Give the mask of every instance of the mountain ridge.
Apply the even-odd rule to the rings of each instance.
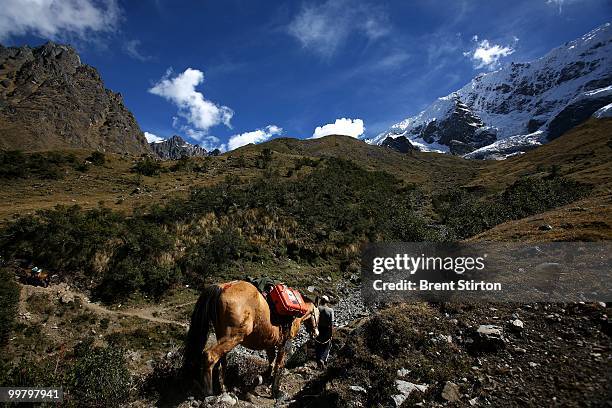
[[[15,149],[28,151],[70,148],[84,148],[116,153],[149,154],[150,150],[143,133],[131,112],[125,107],[122,95],[106,89],[98,71],[89,65],[83,64],[76,50],[69,46],[48,42],[38,47],[5,47],[0,44],[0,134],[0,148],[11,150]]]
[[[203,157],[209,154],[206,149],[198,145],[192,144],[186,141],[181,137],[177,135],[173,135],[172,137],[161,141],[157,141],[149,143],[152,151],[160,158],[166,160],[176,160],[182,157]]]
[[[535,132],[541,131],[536,141],[540,144],[545,143],[549,134],[554,138],[575,126],[575,117],[580,117],[583,121],[600,108],[612,102],[612,92],[604,92],[596,98],[591,94],[604,91],[612,85],[612,29],[608,22],[579,38],[552,50],[544,56],[531,62],[519,63],[514,62],[496,71],[479,75],[460,89],[435,101],[427,108],[416,115],[403,120],[371,139],[370,143],[381,144],[388,138],[406,136],[412,144],[425,151],[435,151],[463,155],[512,137],[532,135],[529,139],[533,142]],[[521,146],[517,144],[517,151],[521,152]]]

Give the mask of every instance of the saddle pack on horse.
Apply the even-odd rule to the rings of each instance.
[[[258,288],[270,306],[271,314],[280,318],[289,318],[291,319],[305,315],[308,311],[306,304],[300,292],[281,283],[278,283],[269,278],[261,278],[257,279],[251,279],[248,281]]]

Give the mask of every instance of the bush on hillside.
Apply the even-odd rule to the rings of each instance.
[[[140,160],[132,167],[132,171],[139,174],[146,176],[155,176],[159,175],[162,170],[162,166],[160,162],[148,156],[146,156]]]
[[[75,348],[75,361],[68,373],[67,383],[70,396],[79,406],[98,407],[115,407],[125,403],[128,398],[130,386],[130,377],[125,360],[124,353],[121,349],[110,346],[104,348],[92,347],[92,341],[83,343]]]
[[[187,172],[197,172],[201,173],[206,172],[210,164],[209,158],[200,159],[192,158],[187,156],[183,156],[173,164],[169,169],[172,172],[182,171]]]
[[[24,358],[15,363],[4,361],[0,362],[0,386],[7,387],[58,387],[62,386],[64,390],[64,405],[71,407],[115,407],[125,404],[128,400],[131,381],[123,351],[113,346],[103,347],[93,347],[93,339],[90,338],[75,347],[74,354],[64,358],[57,357],[34,360]]]
[[[37,153],[32,153],[26,154],[20,151],[0,151],[0,178],[9,179],[24,178],[59,179],[63,177],[66,166],[76,166],[78,163],[75,154],[65,154],[57,152]]]
[[[258,249],[247,242],[236,228],[226,227],[213,234],[209,239],[201,241],[187,248],[186,253],[181,262],[181,265],[188,275],[190,282],[196,285],[203,283],[206,278],[221,271],[226,267],[234,262],[239,260],[246,261],[253,260],[257,255]]]
[[[525,177],[521,178],[507,188],[501,193],[492,197],[481,198],[472,193],[462,190],[455,190],[442,196],[438,196],[434,201],[434,206],[440,215],[444,224],[449,228],[454,238],[462,239],[475,235],[503,222],[523,218],[555,208],[563,206],[586,196],[592,187],[557,175],[543,178]]]
[[[272,157],[273,155],[272,151],[268,148],[264,148],[260,153],[256,160],[257,167],[261,169],[265,169],[269,167],[272,161]]]
[[[40,211],[34,216],[21,217],[3,230],[0,236],[0,249],[8,256],[14,258],[25,258],[48,269],[60,271],[76,280],[92,282],[97,286],[96,292],[101,298],[111,301],[127,296],[137,290],[157,297],[180,280],[180,275],[172,268],[159,264],[158,260],[160,256],[172,250],[174,244],[172,238],[168,232],[154,223],[148,222],[141,217],[127,218],[122,214],[103,207],[85,211],[78,206],[58,206],[53,209]],[[97,256],[104,253],[110,258],[100,274],[96,272],[100,266],[96,264]]]
[[[320,163],[324,160],[323,159],[315,160],[310,158],[304,157],[297,159],[294,162],[294,168],[292,168],[296,171],[300,170],[301,168],[305,166],[310,167],[317,167],[319,163]]]
[[[121,243],[114,248],[112,256],[108,263],[107,269],[95,292],[97,296],[106,301],[114,301],[128,296],[137,291],[156,297],[161,295],[173,285],[180,281],[180,275],[174,268],[159,263],[160,256],[172,250],[173,246],[172,237],[162,228],[139,217],[124,220],[123,227],[117,236]]]
[[[53,209],[39,211],[33,216],[21,217],[4,229],[0,238],[0,249],[9,256],[15,258],[24,258],[51,269],[87,272],[93,270],[93,261],[96,254],[104,249],[112,238],[118,236],[124,228],[125,218],[122,214],[105,208],[101,208],[84,211],[78,206],[58,206]]]
[[[92,154],[85,159],[86,160],[97,166],[101,166],[105,164],[106,160],[105,154],[101,152],[97,151],[93,151]]]
[[[14,324],[17,313],[19,298],[19,287],[15,281],[13,273],[8,269],[0,269],[0,349],[6,345]]]
[[[40,361],[33,361],[27,358],[23,358],[13,363],[0,358],[0,386],[5,387],[58,387],[62,385],[63,377],[63,370],[54,370],[57,363],[56,359],[44,359]],[[64,368],[63,364],[57,368]]]

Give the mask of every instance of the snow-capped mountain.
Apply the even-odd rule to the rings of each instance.
[[[553,139],[585,120],[598,110],[612,102],[612,27],[609,22],[577,39],[554,49],[542,58],[527,63],[512,63],[496,71],[479,75],[461,89],[437,100],[417,115],[403,120],[368,142],[382,145],[386,139],[404,136],[420,150],[445,152],[477,158],[486,158],[499,153],[504,157],[522,152]]]
[[[207,151],[199,145],[194,145],[187,142],[179,136],[175,135],[168,139],[150,143],[151,148],[160,158],[164,159],[177,160],[184,156],[191,157],[199,157],[208,155]]]

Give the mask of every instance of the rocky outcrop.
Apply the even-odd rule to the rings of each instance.
[[[183,157],[201,157],[209,155],[205,149],[198,145],[191,144],[187,142],[179,136],[175,135],[168,139],[163,141],[150,143],[151,148],[155,154],[162,159],[177,160]]]
[[[542,143],[546,141],[542,131],[537,131],[530,134],[513,136],[493,143],[465,154],[464,157],[470,159],[495,160],[502,160],[512,156],[521,154],[534,149],[542,145]]]
[[[594,91],[585,93],[571,102],[552,119],[548,125],[548,140],[552,140],[560,136],[572,128],[586,120],[601,108],[612,103],[612,86]]]
[[[106,89],[96,69],[82,63],[78,54],[72,47],[49,42],[39,47],[0,47],[0,149],[35,150],[69,148],[84,148],[109,152],[136,154],[150,153],[149,146],[133,115],[125,106],[121,95]]]
[[[409,153],[407,152],[418,150],[405,136],[399,136],[401,137],[393,138],[390,137],[385,139],[381,145],[384,147],[388,147],[401,153]]]

